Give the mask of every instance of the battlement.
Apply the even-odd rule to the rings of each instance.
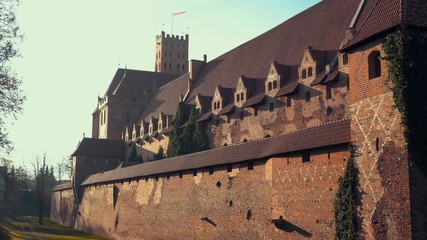
[[[156,36],[156,40],[157,42],[162,41],[171,41],[184,42],[188,42],[189,38],[189,35],[187,34],[184,35],[186,36],[181,35],[167,34],[163,31],[162,30],[161,34]]]

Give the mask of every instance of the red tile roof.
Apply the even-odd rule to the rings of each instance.
[[[204,114],[195,122],[202,122],[207,121],[211,119],[212,114],[213,113],[209,112]]]
[[[291,83],[284,86],[285,87],[280,88],[278,92],[276,93],[275,97],[278,97],[291,94],[295,92],[298,89],[299,83],[298,81],[295,81]]]
[[[355,46],[363,41],[379,35],[391,30],[399,25],[414,26],[427,27],[427,0],[366,0],[365,5],[359,15],[354,28],[355,33],[354,36],[341,50],[345,50]]]
[[[103,139],[88,138],[84,138],[79,144],[72,156],[93,156],[110,157],[125,158],[125,143],[123,140]]]
[[[157,118],[160,112],[161,112],[167,115],[175,115],[178,108],[178,104],[180,96],[181,95],[185,96],[188,89],[188,84],[189,74],[187,73],[169,83],[164,85],[157,91],[154,94],[150,99],[138,121],[139,122],[142,120],[148,121],[151,116],[155,117]]]
[[[204,66],[200,73],[198,78],[194,81],[194,87],[187,101],[192,104],[197,93],[207,96],[212,96],[217,85],[224,87],[233,88],[237,87],[237,81],[242,74],[254,78],[266,78],[272,61],[275,60],[282,65],[288,66],[289,70],[285,70],[286,83],[296,81],[298,77],[297,70],[301,62],[306,47],[311,46],[314,54],[319,62],[330,63],[335,57],[345,36],[345,31],[348,27],[359,4],[359,1],[353,0],[323,0],[314,6],[304,11],[265,33],[245,43],[209,62]]]
[[[70,189],[72,189],[72,182],[68,182],[66,183],[62,183],[64,184],[57,185],[51,190],[52,192],[65,190]]]
[[[134,166],[114,170],[96,174],[89,176],[81,185],[88,185],[116,181],[133,178],[153,175],[207,167],[241,162],[251,160],[261,159],[281,154],[341,144],[347,144],[351,141],[350,124],[350,120],[347,119],[297,131],[292,133],[250,142],[218,148],[196,153],[170,158],[163,160],[141,164]]]
[[[254,106],[263,102],[265,98],[266,95],[263,93],[260,94],[249,99],[242,105],[242,109],[243,108]]]
[[[234,102],[233,105],[229,105],[220,110],[220,112],[218,112],[218,115],[224,115],[230,113],[234,111]]]
[[[146,91],[151,91],[154,87],[159,87],[177,78],[180,75],[173,74],[161,73],[128,69],[118,68],[116,73],[107,90],[106,95],[114,95],[132,97],[137,97],[142,95]]]

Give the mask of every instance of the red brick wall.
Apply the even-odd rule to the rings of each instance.
[[[215,147],[237,143],[242,143],[244,139],[249,140],[259,139],[267,135],[272,136],[295,131],[295,130],[314,126],[331,121],[339,120],[349,116],[349,110],[347,102],[347,80],[343,78],[332,84],[332,99],[326,99],[326,85],[308,86],[301,83],[298,91],[290,96],[291,100],[291,108],[286,105],[287,96],[275,99],[267,96],[265,103],[257,106],[258,112],[258,116],[254,116],[254,109],[250,107],[242,110],[238,107],[230,116],[230,123],[227,122],[227,116],[223,115],[218,117],[214,116],[212,120],[209,124],[208,133],[212,139],[212,143]],[[309,103],[305,101],[305,91],[311,91],[311,99]],[[269,110],[269,105],[273,102],[275,107],[271,113]],[[240,112],[244,111],[244,119],[240,120]],[[215,124],[217,117],[219,125]],[[330,114],[328,114],[328,108],[330,108]]]
[[[373,51],[380,51],[383,57],[382,49],[379,45],[372,43],[354,51],[349,54],[350,90],[350,106],[352,118],[352,141],[357,151],[357,155],[355,159],[356,166],[359,173],[358,177],[359,183],[359,197],[360,203],[358,209],[360,217],[359,222],[361,229],[360,234],[367,239],[411,239],[410,199],[409,194],[409,175],[407,151],[400,115],[395,107],[392,94],[387,84],[387,63],[382,60],[382,77],[369,80],[368,55]]]
[[[71,188],[66,190],[52,192],[51,197],[51,208],[50,219],[55,222],[59,223],[66,226],[73,227],[73,223],[74,215],[76,212],[75,206],[76,208],[73,191]]]
[[[247,164],[237,164],[232,166],[232,171],[228,172],[226,166],[214,168],[213,174],[209,174],[209,169],[198,169],[196,177],[191,170],[184,173],[181,179],[178,173],[161,176],[157,179],[153,178],[135,180],[128,182],[96,186],[85,188],[84,195],[75,227],[85,231],[119,239],[269,239],[303,239],[310,237],[317,239],[330,239],[333,235],[333,204],[339,175],[343,173],[346,159],[348,159],[349,153],[346,147],[335,147],[328,149],[311,151],[311,162],[302,163],[301,154],[285,155],[254,163],[254,170],[249,170]]]
[[[348,54],[349,63],[348,64],[349,73],[350,91],[350,104],[355,103],[363,99],[382,94],[390,91],[390,86],[388,83],[388,68],[387,61],[381,59],[381,77],[369,79],[369,69],[368,58],[369,54],[375,51],[380,51],[380,56],[383,57],[385,56],[383,51],[380,46],[378,41],[366,45]]]

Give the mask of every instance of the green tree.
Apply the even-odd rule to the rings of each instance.
[[[142,156],[141,156],[137,154],[136,146],[137,145],[133,144],[128,160],[128,162],[132,162],[141,163],[143,162]]]
[[[169,141],[167,153],[167,157],[171,157],[180,155],[185,154],[186,150],[185,149],[185,143],[183,135],[183,128],[181,128],[186,122],[188,120],[189,114],[189,109],[188,105],[183,104],[185,103],[179,102],[177,112],[173,121],[172,120],[172,125],[174,129],[171,134]]]
[[[16,119],[22,111],[22,108],[25,98],[20,88],[21,82],[17,77],[14,71],[10,68],[10,60],[18,55],[18,51],[16,47],[17,42],[21,40],[22,36],[17,25],[15,13],[16,7],[18,4],[18,0],[1,0],[0,3],[0,150],[8,153],[12,150],[12,146],[8,136],[7,131],[4,125],[7,118],[11,117]]]
[[[154,161],[156,160],[160,160],[166,157],[165,156],[164,150],[162,146],[160,146],[158,151],[159,152],[153,155],[153,159]]]
[[[173,122],[174,130],[170,137],[168,149],[168,156],[171,157],[186,154],[192,153],[209,149],[209,139],[206,132],[204,123],[199,123],[195,122],[200,118],[200,113],[198,109],[194,106],[190,109],[188,105],[183,105],[182,102],[178,109],[176,121]],[[181,127],[185,124],[186,122],[186,127]]]

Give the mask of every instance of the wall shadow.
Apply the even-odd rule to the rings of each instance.
[[[275,219],[271,220],[271,223],[274,224],[277,229],[290,233],[293,232],[295,232],[305,237],[312,237],[312,234],[309,232],[299,227],[288,221],[284,220],[282,216],[280,216],[279,219]]]

